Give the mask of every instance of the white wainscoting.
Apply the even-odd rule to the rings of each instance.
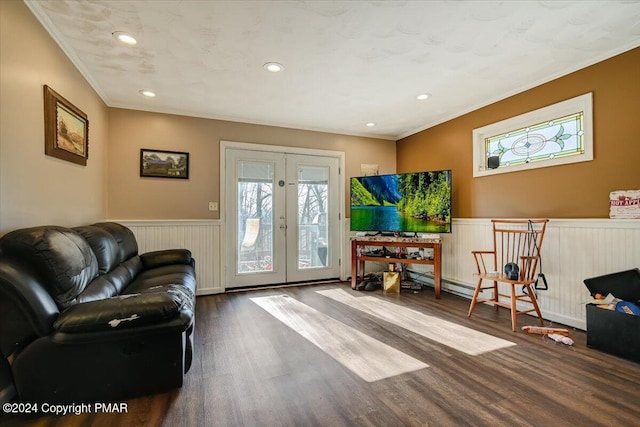
[[[178,248],[185,248],[190,250],[196,262],[197,295],[203,295],[224,292],[224,287],[221,281],[221,267],[222,253],[220,249],[220,221],[216,220],[111,220],[122,224],[131,229],[136,237],[140,253],[158,250]]]
[[[197,295],[203,295],[221,293],[225,291],[223,264],[224,266],[224,256],[221,229],[223,223],[219,220],[122,220],[112,219],[111,221],[117,222],[131,229],[136,237],[140,253],[158,250],[177,248],[188,248],[196,261],[197,289]],[[344,281],[350,274],[350,261],[344,262],[343,256],[341,277]],[[350,241],[346,239],[345,247],[348,247],[347,258],[350,258]]]
[[[544,317],[548,320],[586,330],[585,302],[590,296],[582,281],[587,278],[633,268],[640,267],[640,220],[584,219],[552,219],[548,225],[542,252],[543,258],[543,269],[549,285],[549,291],[539,291],[538,295]],[[158,221],[114,220],[132,229],[138,241],[140,253],[155,250],[182,247],[190,249],[195,257],[198,282],[198,295],[219,293],[225,291],[222,277],[223,253],[221,249],[221,222],[217,220],[194,220]],[[443,240],[442,265],[443,290],[470,298],[475,284],[474,273],[475,265],[471,254],[471,250],[492,249],[491,223],[489,219],[453,219],[453,233],[441,235]],[[344,241],[342,263],[342,279],[350,277],[350,242],[347,237]],[[350,236],[348,218],[344,224],[345,236]],[[411,268],[419,272],[421,268],[427,270],[431,267],[416,265]],[[381,263],[378,268],[385,268],[387,263]],[[376,268],[375,263],[367,266]]]
[[[542,265],[550,290],[537,292],[543,315],[545,319],[581,329],[586,329],[586,314],[585,303],[589,298],[589,293],[583,283],[583,279],[615,272],[640,267],[640,220],[584,219],[551,219],[547,227],[542,250]],[[443,234],[442,263],[443,290],[451,292],[471,298],[476,282],[474,277],[475,267],[471,250],[492,250],[492,227],[489,219],[453,219],[452,234]],[[414,269],[419,271],[421,266],[415,265]]]

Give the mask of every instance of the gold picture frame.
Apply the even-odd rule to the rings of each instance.
[[[86,166],[88,157],[88,141],[89,123],[87,115],[48,86],[44,85],[44,115],[45,137],[45,154],[54,157],[81,165]]]

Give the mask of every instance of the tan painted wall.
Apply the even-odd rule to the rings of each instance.
[[[453,172],[453,217],[498,217],[605,218],[609,216],[608,193],[617,190],[640,189],[640,47],[630,51],[506,99],[398,141],[397,148],[397,167],[399,172],[451,168]],[[594,135],[594,161],[477,178],[472,176],[472,130],[477,128],[571,98],[593,91]]]
[[[452,168],[454,173],[454,217],[546,216],[551,217],[608,217],[608,192],[619,189],[640,188],[640,174],[638,170],[640,123],[640,49],[636,49],[406,138],[396,143],[389,141],[256,125],[107,108],[22,2],[0,0],[0,234],[14,228],[46,223],[77,225],[107,218],[140,219],[218,218],[220,214],[207,211],[207,201],[219,201],[219,140],[225,140],[344,151],[346,155],[346,176],[360,175],[360,163],[380,164],[380,173]],[[471,133],[473,129],[585,93],[594,92],[595,161],[591,162],[472,179],[471,160]],[[88,114],[90,122],[90,153],[88,165],[83,167],[44,155],[43,104],[42,87],[46,83]],[[188,181],[139,178],[139,149],[143,147],[191,152],[191,177]]]
[[[104,219],[106,215],[106,157],[108,133],[108,109],[38,21],[21,1],[0,1],[0,235],[16,228],[43,224],[80,225]],[[89,157],[87,166],[81,166],[44,155],[44,126],[43,87],[45,83],[87,114],[90,122],[89,139]]]
[[[360,175],[360,164],[379,164],[381,173],[394,173],[396,168],[395,142],[384,140],[232,122],[112,108],[109,117],[110,128],[109,165],[108,217],[114,219],[218,219],[220,210],[216,212],[208,212],[208,201],[217,201],[223,210],[220,194],[220,140],[341,151],[345,152],[346,177]],[[190,152],[190,179],[140,178],[139,173],[140,148]]]

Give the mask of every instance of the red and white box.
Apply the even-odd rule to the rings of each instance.
[[[624,190],[622,191],[614,191],[610,193],[610,218],[623,219],[640,219],[640,190]]]

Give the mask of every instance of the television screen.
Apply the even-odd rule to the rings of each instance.
[[[357,177],[351,177],[351,231],[357,231],[435,233],[451,233],[451,170],[410,173]]]

